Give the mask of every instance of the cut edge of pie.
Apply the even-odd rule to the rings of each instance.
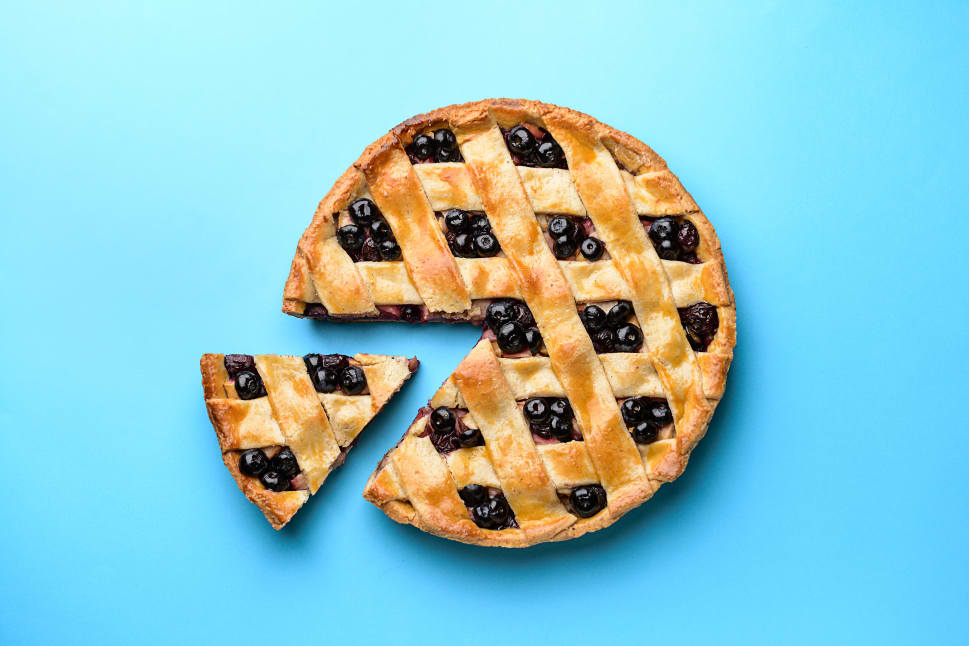
[[[367,354],[286,356],[204,354],[199,363],[207,412],[217,436],[224,464],[246,497],[261,510],[274,529],[281,529],[318,489],[331,472],[341,465],[365,428],[418,368],[420,362],[415,358]],[[277,478],[271,478],[268,473],[278,467]],[[323,366],[322,361],[332,361],[332,366]]]
[[[325,196],[299,243],[284,292],[283,311],[296,316],[332,320],[468,321],[486,326],[484,335],[372,474],[363,495],[393,519],[434,534],[470,543],[516,547],[572,538],[609,525],[682,473],[694,446],[702,438],[724,389],[736,339],[736,310],[719,241],[712,225],[660,156],[637,139],[574,110],[528,100],[493,99],[442,108],[407,120],[370,145]],[[511,299],[527,310],[538,335],[539,351],[505,352],[485,321],[490,304]],[[639,330],[641,348],[619,352],[587,330],[590,305],[610,310],[623,301],[632,309],[625,321]],[[519,412],[529,399],[565,400],[578,439],[551,441]],[[432,408],[450,407],[459,420],[472,419],[480,431],[480,445],[438,447],[428,424]],[[348,214],[351,203],[363,199],[385,219],[391,236],[386,255],[374,227],[361,247],[346,248],[337,230],[359,222]],[[460,244],[444,221],[450,208],[484,216],[500,250]],[[585,260],[551,235],[553,217],[573,221],[599,241],[599,258]],[[416,159],[421,144],[437,130],[448,130],[456,142],[457,162]],[[674,422],[636,434],[626,417],[627,399],[629,409],[665,407]],[[477,485],[472,500],[504,509],[510,516],[499,529],[485,529],[464,497],[463,483]],[[519,155],[508,141],[520,127],[532,133],[536,149]],[[670,221],[680,251],[665,249],[659,220]],[[576,501],[594,512],[589,518],[576,513]],[[537,145],[555,153],[540,159]]]

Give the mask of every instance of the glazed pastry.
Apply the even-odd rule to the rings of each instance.
[[[392,518],[441,536],[482,545],[522,546],[569,538],[609,525],[681,473],[723,393],[736,337],[734,301],[716,232],[660,156],[638,140],[576,111],[537,102],[501,99],[447,107],[409,119],[369,146],[326,195],[299,243],[285,291],[283,310],[295,316],[333,320],[466,321],[483,326],[484,335],[376,468],[363,494]]]
[[[249,500],[258,506],[275,529],[281,529],[318,489],[332,470],[341,465],[362,431],[418,367],[417,359],[364,354],[354,356],[309,354],[303,357],[268,355],[204,354],[200,362],[206,407],[217,436],[225,465]]]

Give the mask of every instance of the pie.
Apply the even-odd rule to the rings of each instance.
[[[610,525],[683,471],[691,451],[704,434],[724,388],[736,338],[736,314],[719,241],[707,218],[658,155],[637,139],[573,110],[533,101],[496,99],[442,108],[407,120],[370,145],[325,196],[299,243],[284,294],[283,312],[302,317],[343,321],[468,322],[482,326],[484,334],[376,468],[363,495],[393,519],[437,535],[470,543],[516,547],[570,538]]]
[[[275,529],[281,529],[318,489],[332,470],[341,465],[363,429],[417,369],[419,361],[402,357],[362,354],[356,356],[311,354],[301,357],[270,355],[204,354],[200,362],[203,387],[208,414],[217,435],[224,463],[248,499],[259,507]]]

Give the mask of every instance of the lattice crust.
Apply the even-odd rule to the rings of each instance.
[[[261,509],[275,529],[280,529],[319,488],[332,470],[340,466],[362,430],[377,414],[417,368],[417,359],[365,354],[358,354],[349,359],[349,364],[361,368],[366,377],[367,392],[355,395],[317,392],[302,357],[267,355],[256,355],[253,364],[265,388],[265,396],[242,400],[237,392],[235,382],[226,369],[224,354],[205,354],[200,362],[206,406],[223,455],[223,461],[247,498]],[[262,448],[266,453],[272,453],[287,446],[296,457],[305,488],[278,492],[268,489],[256,478],[240,473],[239,460],[243,451]]]
[[[705,431],[724,386],[736,339],[734,302],[715,230],[663,160],[644,144],[581,113],[542,103],[512,100],[490,100],[444,108],[408,120],[371,145],[324,198],[298,246],[285,291],[283,311],[294,315],[349,320],[388,319],[399,305],[419,306],[422,320],[464,320],[480,323],[489,301],[502,298],[521,299],[530,309],[545,344],[538,357],[504,357],[486,333],[429,403],[466,410],[464,425],[479,429],[484,445],[440,453],[428,436],[426,408],[372,475],[363,495],[393,518],[439,535],[477,544],[517,546],[570,538],[607,525],[650,497],[659,485],[678,476]],[[335,239],[341,216],[352,201],[363,196],[376,202],[402,250],[400,261],[354,261]],[[630,301],[645,340],[641,352],[597,354],[578,312],[585,304]],[[453,208],[485,213],[502,252],[490,258],[454,257],[445,239],[439,214]],[[536,443],[519,405],[529,397],[567,397],[583,441]],[[609,254],[598,260],[555,260],[543,228],[552,214],[586,218]],[[521,124],[544,129],[562,148],[568,169],[516,165],[502,132]],[[620,413],[619,401],[635,396],[667,400],[674,423],[648,444],[636,444]],[[700,237],[693,260],[660,260],[647,234],[648,220],[669,215],[693,224]],[[502,491],[517,523],[500,530],[482,529],[473,520],[458,491],[472,483]],[[456,137],[462,162],[412,164],[407,151],[418,136],[447,127]],[[715,307],[720,326],[703,352],[693,351],[676,310],[704,302]],[[593,517],[580,517],[565,502],[570,491],[582,485],[602,485],[607,505]]]

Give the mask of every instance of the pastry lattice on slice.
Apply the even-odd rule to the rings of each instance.
[[[353,356],[309,354],[304,357],[270,355],[204,354],[200,362],[206,406],[220,445],[224,463],[248,499],[259,507],[276,530],[282,528],[321,485],[332,470],[341,465],[360,433],[420,365],[416,358],[363,354]]]
[[[494,99],[442,108],[407,120],[367,147],[325,197],[299,243],[284,294],[283,311],[299,317],[336,320],[465,321],[484,326],[484,335],[370,478],[364,496],[393,518],[438,535],[482,545],[522,546],[570,538],[611,524],[680,474],[705,431],[722,394],[736,339],[736,313],[720,243],[712,225],[663,160],[644,143],[579,112],[534,101]]]

